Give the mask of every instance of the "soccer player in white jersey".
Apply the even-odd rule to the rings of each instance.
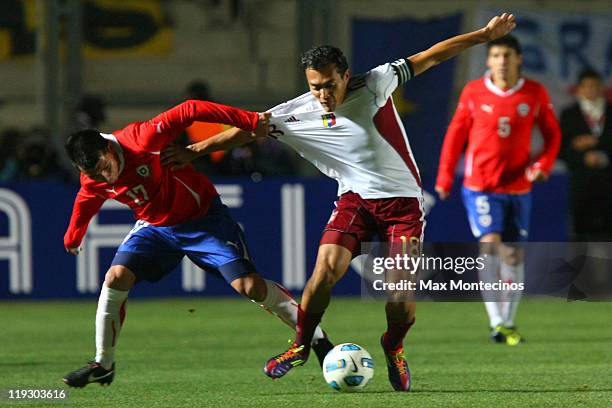
[[[445,40],[418,54],[376,67],[365,74],[352,77],[346,59],[339,49],[329,46],[317,47],[303,54],[302,62],[310,92],[272,109],[270,136],[288,144],[325,174],[338,181],[340,197],[322,236],[314,270],[304,290],[299,312],[295,343],[286,351],[268,360],[264,368],[265,374],[274,379],[284,376],[290,369],[304,364],[309,356],[312,335],[330,301],[332,287],[346,272],[353,257],[359,254],[360,243],[369,241],[377,234],[381,241],[393,244],[417,243],[422,241],[424,225],[421,180],[401,121],[390,97],[396,88],[415,76],[470,47],[504,36],[515,27],[514,15],[504,14],[494,17],[484,28]],[[380,339],[386,356],[389,379],[395,391],[409,391],[411,383],[403,348],[403,339],[415,320],[415,302],[386,303],[387,330]],[[184,149],[172,148],[166,151],[162,158],[166,164],[186,162],[200,155],[241,145],[253,140],[251,134],[231,128],[217,136]]]

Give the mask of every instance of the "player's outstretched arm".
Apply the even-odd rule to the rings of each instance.
[[[105,198],[92,194],[81,187],[75,199],[71,218],[67,229],[64,236],[64,246],[67,252],[76,255],[80,252],[80,245],[86,232],[90,221],[98,212],[105,201]]]
[[[411,62],[415,76],[438,64],[457,55],[464,50],[475,45],[490,41],[506,35],[514,29],[516,25],[514,14],[503,13],[502,15],[493,17],[486,26],[478,30],[468,33],[456,36],[440,42],[426,50],[408,57]]]
[[[217,151],[228,150],[253,141],[256,137],[254,133],[241,130],[237,128],[230,128],[210,138],[188,146],[184,146],[176,144],[168,145],[161,153],[161,165],[171,165],[175,168],[179,168],[185,166],[198,157]]]
[[[235,128],[231,128],[203,141],[185,147],[177,145],[170,145],[161,152],[161,165],[172,165],[179,167],[187,164],[198,157],[217,151],[225,151],[251,142],[258,138],[267,136],[269,124],[270,113],[259,113],[259,120],[256,128],[254,132],[250,132]]]

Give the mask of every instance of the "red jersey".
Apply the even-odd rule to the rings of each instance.
[[[465,155],[464,186],[472,190],[499,193],[525,193],[531,190],[531,184],[526,175],[528,167],[540,168],[548,174],[553,166],[560,147],[561,132],[546,89],[536,81],[521,78],[513,88],[503,90],[495,86],[489,76],[485,74],[483,78],[469,82],[462,92],[457,109],[446,133],[441,155],[436,186],[450,192],[453,183],[456,164],[467,142]],[[531,135],[534,124],[537,124],[544,139],[544,147],[541,153],[532,161],[530,157]]]
[[[258,120],[257,113],[204,101],[189,100],[163,113],[148,121],[133,123],[111,134],[103,134],[111,143],[118,155],[120,163],[120,176],[114,184],[95,181],[82,173],[80,177],[81,187],[76,197],[69,226],[64,237],[65,248],[74,248],[79,246],[85,234],[91,218],[95,216],[106,199],[114,199],[129,206],[135,212],[135,217],[157,226],[174,225],[204,216],[211,202],[218,194],[210,180],[191,165],[173,171],[170,166],[160,166],[160,152],[195,121],[202,121],[232,125],[245,130],[252,131],[256,128]]]

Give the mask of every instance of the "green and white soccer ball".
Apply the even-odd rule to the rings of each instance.
[[[350,343],[344,343],[336,346],[326,355],[323,365],[323,374],[326,381],[332,388],[342,392],[357,392],[363,390],[373,377],[374,371],[374,363],[370,354],[362,347],[356,344]]]

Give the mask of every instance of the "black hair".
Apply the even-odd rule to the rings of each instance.
[[[71,134],[68,138],[65,144],[65,149],[70,159],[74,165],[85,170],[93,170],[96,166],[101,156],[108,147],[108,140],[103,137],[97,129],[84,129]]]
[[[514,36],[510,35],[506,35],[491,41],[487,42],[487,52],[494,46],[504,46],[515,50],[518,55],[522,55],[522,48],[518,40]]]
[[[342,76],[344,75],[348,68],[348,63],[346,58],[340,49],[336,47],[328,45],[323,45],[312,48],[301,55],[301,64],[304,69],[309,69],[320,70],[331,64],[335,64],[337,72]]]
[[[577,83],[580,84],[583,80],[588,79],[593,79],[597,80],[601,82],[602,81],[602,77],[600,73],[594,69],[590,67],[587,67],[582,70],[579,74],[577,79]]]

